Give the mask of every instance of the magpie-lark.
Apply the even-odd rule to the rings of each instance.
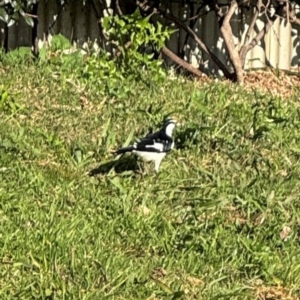
[[[172,119],[167,119],[163,124],[162,128],[158,131],[147,135],[133,144],[127,147],[120,148],[120,149],[114,152],[116,155],[123,154],[127,152],[131,152],[139,156],[146,161],[153,161],[155,165],[155,171],[158,172],[160,165],[162,160],[168,152],[172,150],[174,146],[174,142],[172,138],[173,130],[175,129],[177,122]]]

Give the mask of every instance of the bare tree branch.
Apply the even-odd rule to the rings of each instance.
[[[137,5],[142,9],[145,11],[149,11],[152,13],[160,14],[161,15],[167,19],[172,21],[187,32],[197,43],[204,52],[209,55],[209,56],[222,71],[223,72],[225,77],[229,79],[232,79],[232,74],[228,71],[226,67],[219,59],[205,44],[197,35],[191,28],[174,16],[170,14],[163,10],[156,8],[151,8],[151,7],[147,5],[147,1],[143,2],[137,1]]]
[[[200,17],[207,13],[208,12],[201,13],[202,10],[204,6],[204,3],[197,8],[196,15],[189,18],[190,19],[185,20],[185,22],[188,22],[190,27],[193,28]],[[183,55],[185,46],[188,44],[188,41],[190,37],[191,36],[187,34],[185,37],[184,41],[181,46],[180,49],[180,53],[179,51],[181,58]]]
[[[247,45],[250,39],[251,34],[256,23],[260,10],[260,9],[262,5],[262,0],[258,0],[257,3],[254,8],[255,11],[250,24],[247,30],[243,46]]]
[[[199,77],[202,76],[206,75],[200,71],[200,70],[193,67],[193,66],[182,59],[175,54],[169,49],[165,46],[162,48],[162,52],[171,59],[177,64],[185,69],[191,73]],[[122,49],[119,47],[118,46],[118,50],[115,54],[115,58],[118,58],[122,53]],[[125,44],[124,48],[127,49],[131,46],[131,42],[130,41]]]
[[[62,3],[64,4],[61,4],[58,11],[56,16],[53,21],[48,27],[48,28],[46,32],[46,38],[48,41],[48,37],[50,32],[53,28],[55,24],[62,12],[65,7],[66,3]]]
[[[234,68],[236,74],[236,78],[237,82],[243,82],[243,70],[238,51],[235,47],[232,30],[231,28],[230,21],[235,11],[238,7],[238,5],[236,1],[232,1],[230,7],[228,11],[224,17],[220,30],[223,37],[224,38],[224,42],[228,50],[229,56],[232,64]]]
[[[123,15],[123,13],[121,9],[119,4],[119,0],[115,0],[117,1],[115,3],[118,14],[121,16]]]
[[[243,46],[240,51],[240,58],[242,62],[242,66],[244,66],[245,62],[246,55],[248,52],[249,51],[254,48],[265,35],[269,30],[277,19],[278,17],[279,19],[279,13],[282,8],[281,4],[280,6],[278,6],[274,14],[270,17],[268,15],[268,20],[267,24],[265,24],[264,28],[257,33],[257,34],[248,45]]]
[[[224,15],[221,9],[218,4],[217,0],[212,1],[215,3],[211,4],[210,5],[211,9],[215,11],[217,18],[218,16],[218,20],[220,23],[220,21],[224,16]]]
[[[288,7],[284,8],[284,12],[287,14],[287,18],[289,22],[293,24],[300,25],[300,18],[299,20],[296,16],[295,10],[294,8],[290,9],[290,6],[287,2],[287,6]]]
[[[161,51],[171,59],[180,66],[187,70],[191,73],[199,77],[205,75],[199,69],[195,68],[190,64],[185,61],[172,52],[171,50],[164,46]]]

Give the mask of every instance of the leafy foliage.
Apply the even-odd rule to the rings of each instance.
[[[151,44],[154,51],[160,51],[166,41],[174,31],[164,28],[161,23],[158,22],[156,27],[148,21],[150,17],[142,17],[138,8],[133,14],[125,16],[113,16],[105,17],[103,21],[103,26],[111,42],[117,46],[116,61],[118,68],[130,80],[139,78],[143,78],[143,70],[144,68],[151,73],[155,82],[158,82],[164,79],[165,73],[161,67],[163,61],[159,60],[153,60],[154,53],[141,53],[140,49],[145,45]]]
[[[5,0],[7,1],[2,1],[0,5],[0,20],[4,21],[8,25],[6,26],[11,26],[18,20],[20,16],[25,20],[28,25],[33,26],[34,22],[32,17],[30,13],[34,4],[35,4],[40,0]]]
[[[100,55],[94,55],[90,57],[86,60],[86,64],[81,72],[80,78],[87,87],[94,90],[97,90],[99,94],[103,96],[108,95],[111,97],[126,98],[128,95],[133,93],[131,86],[130,79],[126,75],[125,70],[119,68],[115,61],[111,60],[110,56],[106,52],[101,52]]]
[[[0,54],[0,58],[5,62],[9,62],[10,63],[14,62],[15,64],[27,62],[25,61],[32,61],[33,56],[30,47],[19,47],[18,49],[12,50],[5,54],[3,50]]]
[[[84,89],[94,90],[101,96],[108,95],[112,97],[125,98],[134,93],[132,86],[132,82],[138,80],[147,89],[151,86],[155,89],[157,84],[160,85],[166,76],[166,71],[162,65],[162,60],[153,60],[153,54],[140,53],[140,47],[146,43],[151,43],[158,49],[162,46],[172,31],[163,28],[160,24],[156,27],[148,22],[148,19],[142,17],[137,10],[134,14],[122,18],[118,17],[109,17],[104,19],[104,25],[108,32],[112,41],[119,45],[120,52],[113,56],[109,53],[101,49],[94,50],[91,46],[84,50],[79,48],[73,47],[69,41],[62,35],[55,35],[51,40],[49,49],[45,46],[40,50],[39,57],[39,62],[42,64],[48,61],[55,65],[57,72],[73,69],[70,77]],[[130,41],[130,46],[125,48],[126,40],[127,36]],[[113,23],[115,23],[114,28],[109,27]],[[65,78],[63,84],[70,79]]]
[[[1,84],[0,86],[0,112],[5,112],[11,114],[17,112],[20,108],[21,110],[22,106],[15,102],[13,98],[9,93],[6,87],[1,87]]]

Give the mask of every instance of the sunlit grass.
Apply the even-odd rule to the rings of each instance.
[[[251,93],[229,83],[198,83],[182,79],[168,80],[161,85],[148,87],[139,83],[120,83],[131,87],[133,92],[127,99],[100,95],[96,89],[87,89],[70,71],[58,72],[58,67],[50,64],[37,65],[29,62],[18,65],[2,65],[1,89],[8,92],[8,97],[0,112],[0,251],[1,255],[0,282],[0,299],[225,299],[298,299],[300,295],[299,249],[300,193],[300,151],[299,90],[289,100],[262,94],[258,91]],[[138,137],[148,132],[149,127],[157,128],[166,114],[171,114],[183,124],[176,131],[177,148],[164,158],[159,175],[151,171],[142,175],[134,173],[135,161],[127,157],[115,168],[107,163],[115,159],[111,153],[133,136]],[[98,166],[109,165],[106,169]]]

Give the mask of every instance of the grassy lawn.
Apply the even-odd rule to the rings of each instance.
[[[110,96],[98,92],[96,88],[86,86],[76,79],[71,69],[60,70],[56,64],[37,64],[27,61],[20,63],[3,63],[0,67],[0,89],[2,96],[0,107],[0,299],[300,299],[300,118],[300,90],[296,88],[289,99],[247,90],[227,82],[198,83],[182,78],[169,78],[157,86],[131,82],[120,82],[120,87],[130,86],[132,93],[126,97]],[[165,157],[158,174],[153,173],[153,165],[145,166],[150,170],[142,175],[135,172],[136,160],[127,155],[113,167],[110,162],[115,159],[110,152],[148,132],[149,126],[157,128],[165,115],[170,113],[183,124],[176,130],[176,149]]]

